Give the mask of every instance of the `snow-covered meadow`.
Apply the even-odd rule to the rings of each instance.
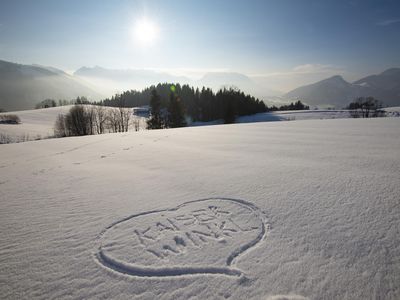
[[[14,114],[18,116],[21,120],[21,124],[16,125],[14,124],[0,124],[0,134],[9,136],[12,140],[16,141],[20,141],[40,139],[49,137],[54,135],[54,126],[56,119],[59,114],[66,114],[72,106],[61,106],[59,107],[55,107],[43,109],[39,109],[2,113],[0,115]]]
[[[12,142],[17,142],[52,138],[54,135],[54,127],[56,119],[59,114],[67,114],[72,105],[58,107],[21,111],[6,113],[0,113],[0,115],[9,114],[15,114],[19,116],[21,120],[21,124],[0,124],[0,136],[8,139]],[[304,110],[302,111],[281,111],[262,113],[246,116],[237,117],[236,123],[246,123],[261,122],[282,121],[305,120],[332,119],[350,118],[349,110]],[[133,120],[139,120],[140,131],[146,128],[146,117],[132,115],[130,130],[134,130]],[[400,107],[392,107],[390,108],[385,108],[388,117],[400,117]],[[223,120],[208,122],[198,122],[190,123],[190,126],[217,125],[222,124]],[[106,109],[113,109],[110,106]]]
[[[21,119],[21,124],[0,124],[0,140],[2,136],[14,142],[19,142],[37,140],[50,138],[54,137],[54,127],[58,115],[68,113],[73,105],[66,105],[68,106],[63,106],[39,109],[12,112],[0,113],[0,115],[15,114]],[[146,125],[145,119],[146,118],[132,115],[130,129],[134,130],[133,120],[138,120],[141,129],[145,129]],[[116,109],[111,107],[106,107],[107,110]]]
[[[284,299],[339,299],[400,299],[400,118],[381,118],[376,119],[315,120],[225,125],[147,131],[45,140],[0,146],[0,284],[1,298],[24,299]]]

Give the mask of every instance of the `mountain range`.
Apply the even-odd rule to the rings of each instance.
[[[99,66],[91,67],[82,67],[71,75],[57,68],[39,65],[24,65],[0,60],[0,108],[8,111],[30,109],[34,108],[37,103],[48,98],[57,100],[62,99],[70,100],[82,95],[92,100],[99,100],[127,90],[135,89],[139,90],[154,84],[166,82],[185,84],[200,88],[204,86],[217,90],[223,87],[236,87],[261,99],[271,96],[276,96],[281,94],[256,83],[246,75],[232,72],[209,72],[199,79],[193,79],[183,76],[178,76],[163,72],[145,69],[107,69]]]
[[[236,87],[259,98],[263,98],[267,96],[274,96],[281,95],[281,93],[274,91],[256,83],[249,77],[243,74],[234,72],[207,72],[199,79],[193,79],[183,76],[178,76],[163,72],[159,72],[152,70],[129,69],[123,70],[118,70],[108,69],[97,66],[92,68],[86,67],[82,67],[75,72],[74,76],[83,80],[97,87],[98,91],[108,95],[132,89],[142,89],[151,85],[167,82],[184,84],[188,84],[194,87],[202,88],[203,86],[208,87],[216,91],[224,87]]]
[[[71,75],[57,68],[38,65],[24,65],[0,60],[0,108],[8,111],[30,109],[34,108],[37,103],[45,99],[73,99],[79,96],[85,96],[92,100],[99,100],[130,89],[139,89],[162,82],[167,82],[187,84],[200,88],[204,86],[217,90],[223,87],[236,87],[261,99],[268,105],[279,102],[285,102],[299,99],[311,106],[342,108],[346,106],[355,98],[361,96],[372,96],[382,101],[385,106],[400,106],[400,68],[389,69],[378,75],[371,75],[351,83],[346,81],[339,75],[331,77],[315,83],[297,88],[280,97],[280,93],[269,89],[253,81],[253,79],[243,74],[232,72],[208,72],[199,79],[193,79],[183,76],[178,76],[167,73],[150,70],[119,69],[113,70],[100,67],[82,67]]]
[[[285,98],[292,99],[299,99],[308,104],[314,106],[323,106],[341,108],[345,107],[356,98],[362,96],[366,97],[371,96],[383,102],[384,106],[400,106],[400,68],[391,68],[377,75],[368,76],[351,83],[346,81],[339,75],[328,78],[315,83],[297,88],[284,95]]]

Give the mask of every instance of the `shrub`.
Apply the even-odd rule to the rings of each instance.
[[[7,114],[3,115],[0,115],[0,124],[20,124],[21,122],[20,118],[17,115],[13,114]]]
[[[385,113],[382,109],[381,111],[382,104],[380,101],[372,97],[359,97],[353,102],[351,102],[347,108],[351,111],[350,112],[351,117],[356,118],[363,117],[361,118],[381,117],[385,117]]]
[[[41,103],[36,104],[35,109],[47,108],[52,107],[56,107],[57,105],[56,101],[52,99],[46,99],[40,102]]]

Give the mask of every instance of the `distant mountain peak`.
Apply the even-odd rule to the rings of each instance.
[[[202,85],[211,87],[214,89],[218,89],[225,85],[233,85],[245,90],[250,89],[248,90],[254,89],[255,84],[252,79],[245,75],[240,73],[232,72],[209,72],[204,74],[202,78],[198,82]]]
[[[382,75],[387,76],[400,75],[400,68],[391,68],[386,70],[379,75]]]
[[[336,75],[312,84],[300,87],[293,90],[286,94],[286,97],[294,99],[300,99],[310,105],[330,105],[338,108],[342,108],[348,105],[354,98],[362,96],[371,96],[376,98],[381,101],[386,105],[395,106],[400,105],[400,68],[391,68],[378,75],[373,75],[365,77],[352,83],[347,82],[342,76]]]
[[[334,75],[334,76],[327,78],[321,81],[329,81],[336,82],[345,83],[349,83],[340,75]]]
[[[36,67],[44,69],[57,74],[63,75],[67,75],[68,74],[63,71],[64,70],[59,69],[49,66],[45,66],[38,64],[32,64],[33,67]]]

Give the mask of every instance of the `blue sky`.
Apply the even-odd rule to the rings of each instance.
[[[50,1],[38,0],[34,1],[2,0],[0,4],[0,59],[21,63],[49,65],[73,72],[80,67],[98,65],[109,68],[149,68],[165,70],[190,76],[195,76],[210,70],[221,70],[240,72],[270,83],[271,87],[282,90],[287,90],[308,80],[320,79],[336,74],[341,74],[350,81],[372,73],[378,73],[390,67],[400,67],[400,1],[371,1],[365,0],[337,1],[303,1],[299,0],[253,1],[225,1],[221,0],[207,1],[93,1]],[[136,41],[132,34],[137,20],[144,17],[158,25],[159,35],[151,45],[142,45]]]

